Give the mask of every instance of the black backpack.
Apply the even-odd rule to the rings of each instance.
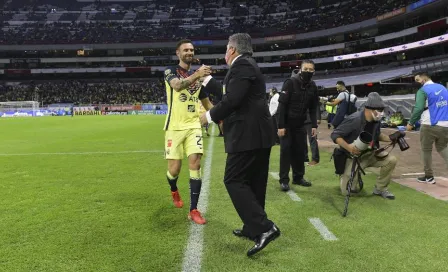
[[[356,108],[357,96],[352,103],[350,98],[351,94],[347,91],[344,91],[348,94],[347,109],[346,114],[347,116],[352,114],[358,111],[357,106]]]

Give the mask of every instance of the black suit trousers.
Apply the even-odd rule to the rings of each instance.
[[[280,183],[288,184],[290,179],[289,178],[289,172],[292,166],[293,174],[293,180],[298,181],[304,177],[305,173],[305,169],[304,162],[305,164],[304,152],[307,147],[307,134],[306,130],[303,126],[299,127],[290,129],[286,129],[286,135],[280,138],[281,143],[280,152]]]
[[[272,116],[273,124],[274,131],[275,143],[278,144],[280,143],[280,139],[278,135],[278,114],[274,114],[276,115]]]
[[[253,238],[269,230],[273,227],[273,222],[268,219],[264,209],[267,183],[268,179],[269,163],[271,148],[262,148],[243,152],[229,153],[227,157],[224,181],[227,190],[235,208],[243,223],[243,233]]]
[[[306,124],[305,127],[310,145],[310,147],[312,155],[312,161],[319,162],[320,162],[320,156],[318,144],[317,140],[317,136],[313,137],[312,136],[312,125],[310,124]],[[308,143],[305,137],[305,147],[304,151],[305,157],[305,162],[309,162],[308,145]]]

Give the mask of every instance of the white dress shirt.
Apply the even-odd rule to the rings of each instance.
[[[279,103],[278,100],[280,95],[277,93],[270,99],[269,109],[271,116],[274,116],[276,114],[278,107]]]

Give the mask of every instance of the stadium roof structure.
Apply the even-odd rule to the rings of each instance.
[[[336,77],[321,79],[316,79],[315,81],[317,85],[326,88],[331,88],[335,87],[336,82],[340,80],[344,81],[347,86],[360,85],[370,83],[377,83],[383,80],[392,78],[396,78],[412,74],[413,69],[413,65],[408,67],[401,68],[377,72],[372,72],[363,74],[351,75],[343,75]],[[267,83],[267,89],[275,87],[278,89],[281,89],[283,82],[278,82],[274,83]]]
[[[424,72],[432,73],[448,71],[448,59],[443,59],[445,60],[439,60],[427,63],[416,65],[414,67],[413,73]]]
[[[417,67],[421,68],[421,71],[436,72],[448,70],[448,58],[443,58],[443,59],[434,61],[434,60],[429,61],[416,65],[414,64],[402,67],[386,69],[381,71],[373,71],[361,73],[357,73],[334,75],[328,78],[316,78],[315,81],[317,85],[325,88],[334,88],[337,81],[340,80],[344,81],[347,86],[361,85],[369,83],[392,84],[397,84],[406,85],[410,83],[389,83],[389,82],[397,79],[409,77],[419,71],[415,68]],[[270,83],[267,83],[267,89],[275,87],[281,89],[283,82],[274,82]]]

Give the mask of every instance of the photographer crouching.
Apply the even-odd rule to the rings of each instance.
[[[359,111],[349,116],[331,133],[331,139],[342,148],[336,149],[333,155],[335,161],[336,173],[341,175],[340,184],[341,191],[343,195],[348,195],[348,183],[351,177],[353,177],[353,184],[351,185],[350,194],[354,194],[358,193],[362,190],[363,184],[359,179],[360,175],[359,170],[353,176],[352,169],[353,159],[357,159],[362,170],[368,167],[380,167],[380,174],[378,178],[372,194],[389,199],[395,199],[395,197],[388,189],[392,174],[397,164],[397,158],[379,147],[379,142],[387,142],[389,147],[396,143],[400,140],[400,147],[403,151],[402,145],[404,133],[397,132],[391,135],[386,135],[380,131],[380,123],[386,106],[378,93],[373,92],[369,94],[363,111]]]

